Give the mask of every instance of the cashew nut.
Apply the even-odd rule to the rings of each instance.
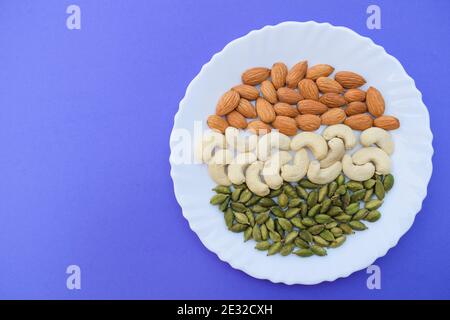
[[[351,148],[355,147],[357,141],[352,129],[348,126],[343,124],[335,124],[337,125],[332,125],[326,128],[323,132],[323,136],[326,140],[330,140],[336,137],[340,138],[344,141],[345,147],[348,150],[353,149]]]
[[[305,147],[309,148],[315,157],[316,159],[320,160],[326,157],[328,149],[327,143],[324,138],[320,135],[315,133],[309,132],[303,132],[298,134],[292,139],[291,144],[291,150],[297,151]]]
[[[307,174],[308,179],[312,182],[318,184],[326,184],[331,182],[338,177],[342,170],[342,162],[336,162],[332,165],[330,167],[321,169],[319,161],[312,161],[309,166]]]
[[[265,163],[262,171],[262,175],[267,185],[272,189],[279,189],[283,183],[283,179],[280,174],[280,167],[289,162],[292,158],[289,152],[285,151],[280,151],[273,154]]]
[[[228,177],[233,184],[241,184],[245,182],[245,179],[244,168],[248,165],[256,161],[256,155],[253,153],[240,153],[242,154],[238,154],[228,167]]]
[[[354,164],[358,165],[362,165],[372,161],[375,167],[375,173],[380,174],[386,174],[390,173],[391,169],[391,160],[386,152],[379,148],[375,147],[367,147],[359,150],[353,154],[352,159]]]
[[[264,135],[259,139],[257,153],[258,159],[262,161],[266,161],[269,157],[273,148],[284,150],[289,150],[291,141],[289,137],[281,133],[275,131]]]
[[[330,166],[336,162],[341,160],[345,153],[345,151],[344,142],[339,138],[334,138],[328,141],[329,150],[327,155],[324,159],[320,161],[321,168],[326,168]]]
[[[220,149],[215,152],[214,156],[210,159],[209,164],[213,164],[226,165],[231,163],[233,159],[233,152],[227,149]]]
[[[302,179],[306,175],[310,161],[306,150],[303,148],[296,152],[294,159],[294,165],[286,164],[282,166],[281,171],[281,176],[285,181],[292,182],[296,182]]]
[[[196,148],[195,153],[196,158],[198,161],[207,163],[211,160],[213,156],[213,152],[216,147],[221,149],[226,148],[226,143],[225,136],[219,132],[213,131],[209,131],[204,134],[203,138],[199,142]]]
[[[383,150],[389,155],[394,152],[394,144],[391,138],[390,133],[385,130],[381,128],[376,127],[372,127],[365,130],[361,133],[360,138],[361,144],[366,147],[370,147],[373,143]]]
[[[229,179],[225,170],[226,169],[226,165],[213,164],[209,164],[208,167],[208,172],[213,181],[218,185],[229,186],[231,185],[231,181]]]
[[[246,183],[248,188],[254,193],[259,196],[265,196],[270,193],[270,190],[267,184],[263,183],[260,176],[260,173],[263,168],[264,164],[262,161],[255,161],[247,168],[246,173]]]
[[[250,135],[249,137],[245,137],[240,134],[240,130],[236,128],[232,127],[228,127],[225,132],[226,141],[231,148],[236,150],[240,152],[247,152],[252,151],[257,148],[258,140],[258,136],[254,134]]]
[[[375,171],[375,167],[370,161],[362,165],[357,165],[353,164],[352,156],[345,154],[342,160],[342,165],[344,174],[350,179],[356,181],[365,181],[369,179],[374,175]]]

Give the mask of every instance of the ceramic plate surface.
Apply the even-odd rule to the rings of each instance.
[[[256,278],[289,284],[315,284],[347,276],[356,271],[367,267],[393,247],[411,226],[421,207],[432,171],[432,135],[429,125],[429,114],[414,83],[397,60],[369,39],[361,36],[346,27],[335,27],[327,23],[305,22],[287,22],[274,26],[267,26],[260,30],[253,31],[243,37],[233,41],[211,59],[190,84],[176,114],[171,139],[171,172],[176,197],[190,226],[206,247],[232,266]],[[318,63],[326,63],[334,66],[336,70],[351,70],[364,76],[369,84],[378,88],[384,96],[386,103],[386,114],[393,114],[401,120],[401,128],[392,132],[396,150],[392,156],[393,168],[396,184],[387,196],[381,209],[382,217],[378,222],[369,225],[369,230],[348,237],[343,247],[328,250],[328,256],[303,259],[294,255],[283,257],[279,255],[267,257],[265,252],[254,250],[255,241],[243,242],[242,234],[234,234],[226,229],[221,211],[209,204],[214,184],[208,175],[206,166],[197,164],[177,164],[177,159],[180,132],[194,134],[194,121],[202,121],[205,130],[207,116],[213,114],[218,98],[231,87],[241,82],[240,77],[242,72],[251,67],[260,66],[271,67],[274,62],[283,61],[289,66],[305,58],[311,66]]]

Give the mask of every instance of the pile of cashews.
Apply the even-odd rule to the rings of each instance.
[[[224,134],[213,131],[206,131],[196,149],[196,159],[207,164],[210,177],[219,185],[228,186],[232,184],[238,185],[245,182],[250,190],[258,196],[267,196],[271,189],[275,190],[281,187],[284,181],[291,182],[297,182],[306,176],[313,183],[322,185],[332,182],[343,172],[349,179],[356,181],[364,181],[370,179],[375,174],[385,175],[391,172],[391,161],[390,156],[394,150],[394,144],[390,134],[383,129],[375,127],[370,128],[362,132],[359,139],[363,147],[351,155],[346,153],[357,145],[357,139],[353,131],[349,126],[342,124],[337,124],[326,127],[322,134],[310,132],[302,132],[291,138],[281,133],[275,131],[259,136],[255,134],[248,136],[242,135],[239,129],[228,127]],[[310,160],[307,150],[311,152],[316,160]]]

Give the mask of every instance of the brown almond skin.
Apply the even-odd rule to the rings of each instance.
[[[229,125],[226,120],[221,117],[217,115],[210,115],[207,119],[207,123],[208,125],[211,129],[219,131],[219,132],[224,133],[227,127],[228,129]]]
[[[271,131],[271,126],[259,120],[256,120],[249,122],[246,129],[256,134],[261,135],[268,133]]]
[[[286,77],[286,86],[292,89],[297,87],[299,82],[305,77],[308,67],[307,61],[300,61],[291,68],[288,73]]]
[[[306,99],[314,100],[318,101],[319,99],[319,92],[318,88],[316,84],[313,80],[309,79],[304,79],[299,82],[298,86],[300,94]]]
[[[239,93],[240,97],[251,101],[254,100],[256,100],[259,95],[259,92],[257,88],[253,86],[242,84],[234,87],[231,89]]]
[[[301,114],[309,114],[320,115],[328,111],[328,107],[325,105],[317,101],[313,100],[301,100],[303,101],[299,101],[297,106],[298,110]]]
[[[266,100],[273,104],[277,103],[278,99],[276,90],[271,81],[267,80],[266,80],[261,83],[260,89],[263,96]]]
[[[399,128],[400,126],[400,122],[397,117],[392,116],[384,115],[374,119],[374,126],[377,127],[381,128],[385,130],[394,130]]]
[[[367,110],[367,105],[363,102],[356,101],[348,104],[347,108],[345,110],[346,115],[349,116],[353,116],[353,115],[365,113]]]
[[[321,120],[320,117],[316,115],[306,114],[304,115],[300,115],[295,118],[298,128],[304,131],[313,131],[318,130],[321,124]]]
[[[366,80],[360,75],[354,72],[348,71],[339,71],[341,72],[337,72],[335,76],[335,80],[341,84],[344,88],[349,89],[359,88],[360,87],[366,83]]]
[[[282,87],[277,90],[277,94],[279,102],[284,102],[292,105],[296,104],[301,100],[303,100],[303,96],[295,90],[286,87]]]
[[[379,117],[384,114],[385,108],[385,102],[383,97],[377,88],[371,87],[367,90],[366,97],[366,102],[368,109],[369,113],[370,113],[375,117]]]
[[[293,118],[300,114],[299,113],[296,107],[294,107],[286,103],[280,102],[274,105],[274,110],[277,115],[282,116],[292,117]]]
[[[216,107],[216,114],[220,116],[225,115],[232,111],[238,106],[240,98],[240,95],[235,91],[231,90],[222,95],[222,96],[219,100]]]
[[[276,116],[275,112],[272,105],[266,100],[265,99],[260,97],[256,101],[256,110],[258,117],[259,115],[260,120],[266,123],[270,123],[274,121]]]
[[[325,77],[321,77],[316,80],[316,83],[320,91],[321,92],[325,94],[328,93],[341,93],[345,90],[344,89],[338,82],[333,79]]]
[[[340,108],[333,108],[322,114],[321,119],[321,124],[326,125],[333,125],[343,123],[346,118],[346,114],[344,110]]]
[[[286,77],[288,73],[288,69],[286,65],[285,64],[281,62],[276,62],[278,63],[273,64],[271,71],[271,77],[273,85],[276,89],[278,89],[285,86],[286,82]]]
[[[247,118],[256,118],[257,116],[257,114],[255,108],[247,99],[241,98],[239,103],[236,109],[235,110]]]
[[[324,104],[331,108],[335,108],[340,107],[346,104],[346,101],[342,95],[335,93],[326,93],[320,97],[319,101]]]
[[[242,82],[245,84],[253,86],[259,84],[265,80],[270,76],[270,69],[263,67],[257,67],[246,70],[242,75]]]
[[[320,64],[310,67],[307,71],[306,78],[311,79],[315,81],[319,78],[322,77],[327,77],[334,72],[334,68],[331,66],[327,64]]]
[[[345,92],[344,97],[347,102],[357,102],[355,101],[364,102],[366,99],[366,92],[360,89],[350,89]]]
[[[344,123],[353,129],[362,131],[367,129],[373,126],[373,120],[371,116],[367,114],[359,114],[348,117],[344,122]]]
[[[247,127],[247,123],[246,119],[243,115],[236,111],[233,111],[226,115],[226,117],[227,121],[230,126],[240,129],[244,129]]]
[[[272,121],[272,126],[277,129],[282,133],[288,136],[292,136],[296,134],[297,132],[297,126],[296,121],[292,118],[284,116],[277,116],[273,122]]]

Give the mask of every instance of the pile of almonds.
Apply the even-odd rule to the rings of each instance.
[[[223,133],[227,127],[231,126],[240,129],[247,129],[255,133],[270,132],[271,128],[277,129],[282,133],[289,136],[295,135],[298,129],[305,131],[315,131],[322,125],[331,125],[343,123],[355,130],[364,130],[373,126],[388,130],[393,130],[399,128],[400,124],[398,119],[389,115],[384,115],[385,103],[383,96],[376,88],[371,87],[366,91],[358,89],[367,82],[361,75],[350,71],[341,71],[336,73],[333,78],[329,77],[335,70],[332,66],[325,64],[319,64],[308,68],[308,61],[300,61],[289,70],[283,62],[276,62],[271,69],[263,67],[257,67],[246,70],[242,75],[242,84],[236,86],[222,96],[219,100],[216,107],[216,114],[208,117],[207,122],[209,127]]]

